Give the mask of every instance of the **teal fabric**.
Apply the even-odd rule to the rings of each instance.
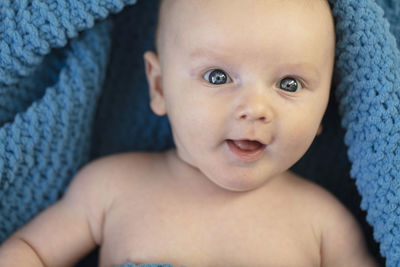
[[[119,1],[72,1],[6,1],[0,1],[0,167],[0,240],[2,240],[42,209],[57,200],[78,168],[89,159],[91,128],[97,102],[105,75],[110,45],[109,31],[110,27],[109,23],[99,23],[112,12],[119,12],[126,4],[133,4],[133,0]],[[90,28],[89,32],[80,32]]]
[[[168,120],[153,115],[148,107],[141,52],[153,46],[152,34],[154,30],[156,1],[112,0],[1,0],[0,5],[0,242],[40,211],[58,199],[77,170],[91,159],[113,153],[131,150],[162,150],[173,146]],[[335,18],[337,38],[336,64],[334,73],[332,107],[337,103],[340,122],[336,121],[329,111],[324,121],[329,138],[325,143],[323,157],[312,153],[305,156],[307,162],[303,161],[296,166],[309,177],[325,174],[324,179],[330,181],[332,190],[340,196],[342,189],[339,176],[348,177],[349,184],[355,185],[361,199],[360,208],[366,212],[366,219],[373,229],[373,235],[388,266],[400,266],[400,55],[398,43],[400,39],[400,0],[330,0]],[[322,135],[315,145],[325,139]],[[340,146],[346,151],[341,155]],[[338,129],[338,135],[330,129]],[[340,126],[344,129],[341,137]]]

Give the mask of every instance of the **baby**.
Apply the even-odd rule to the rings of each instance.
[[[151,109],[158,115],[168,115],[172,129],[176,148],[164,153],[130,153],[111,156],[96,161],[83,168],[74,179],[63,198],[9,238],[2,246],[0,252],[0,266],[71,266],[90,251],[100,245],[100,266],[113,266],[128,263],[169,263],[175,266],[269,266],[274,267],[351,266],[358,267],[378,266],[367,251],[360,229],[352,215],[327,191],[287,170],[307,151],[318,132],[328,101],[334,62],[335,39],[333,18],[327,0],[164,0],[161,7],[157,37],[157,53],[148,51],[144,56],[147,79],[149,84]]]

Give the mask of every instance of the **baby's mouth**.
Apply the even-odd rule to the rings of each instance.
[[[247,140],[227,140],[230,141],[239,148],[244,151],[254,151],[261,148],[263,145],[263,144],[257,141]]]
[[[262,154],[266,147],[266,145],[256,140],[249,140],[245,139],[239,140],[233,140],[229,139],[227,140],[226,141],[228,146],[231,152],[240,159],[244,161],[254,161],[258,159],[262,156]]]

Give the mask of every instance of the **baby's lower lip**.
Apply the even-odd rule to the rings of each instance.
[[[248,150],[246,149],[247,150],[240,148],[236,143],[241,141],[239,140],[234,141],[236,140],[227,139],[226,142],[230,151],[239,159],[242,161],[249,162],[258,160],[262,155],[266,147],[266,145],[259,143],[258,142],[251,146],[252,148]]]

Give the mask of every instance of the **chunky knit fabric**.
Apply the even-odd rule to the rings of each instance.
[[[160,150],[172,146],[171,136],[167,119],[153,116],[148,107],[141,52],[152,45],[151,36],[154,29],[154,1],[142,0],[130,8],[130,13],[122,13],[103,22],[99,21],[137,1],[131,0],[1,0],[0,5],[0,242],[38,212],[52,203],[60,196],[78,168],[94,157],[127,150]],[[361,208],[366,211],[368,223],[373,226],[373,236],[380,245],[380,252],[386,259],[387,266],[400,266],[400,53],[395,37],[400,41],[400,0],[330,0],[336,22],[337,50],[334,78],[334,89],[338,103],[342,126],[345,130],[344,140],[351,165],[350,173],[361,196]],[[145,38],[144,43],[135,42],[140,38]],[[328,117],[327,126],[328,130],[332,123]],[[333,164],[340,165],[340,159]]]
[[[342,126],[346,129],[345,142],[349,148],[347,153],[352,164],[351,175],[355,179],[358,190],[362,197],[361,209],[367,210],[367,220],[374,228],[374,238],[381,243],[381,252],[387,259],[387,266],[400,266],[400,136],[400,54],[394,37],[389,32],[389,24],[383,18],[383,12],[373,1],[358,1],[351,5],[351,1],[334,1],[333,11],[337,22],[336,29],[338,38],[337,51],[336,78],[339,82],[337,89],[337,96],[340,103],[340,112],[342,116]],[[397,11],[400,2],[397,2]]]
[[[110,44],[109,26],[103,23],[93,27],[96,19],[103,19],[111,12],[118,12],[124,5],[133,4],[133,0],[119,1],[49,1],[5,0],[0,2],[0,173],[0,241],[5,238],[39,211],[53,202],[60,196],[72,176],[82,164],[88,160],[90,144],[91,129],[95,108],[104,78]],[[84,32],[78,37],[79,32],[89,28],[94,29]],[[67,46],[61,50],[56,48]]]

